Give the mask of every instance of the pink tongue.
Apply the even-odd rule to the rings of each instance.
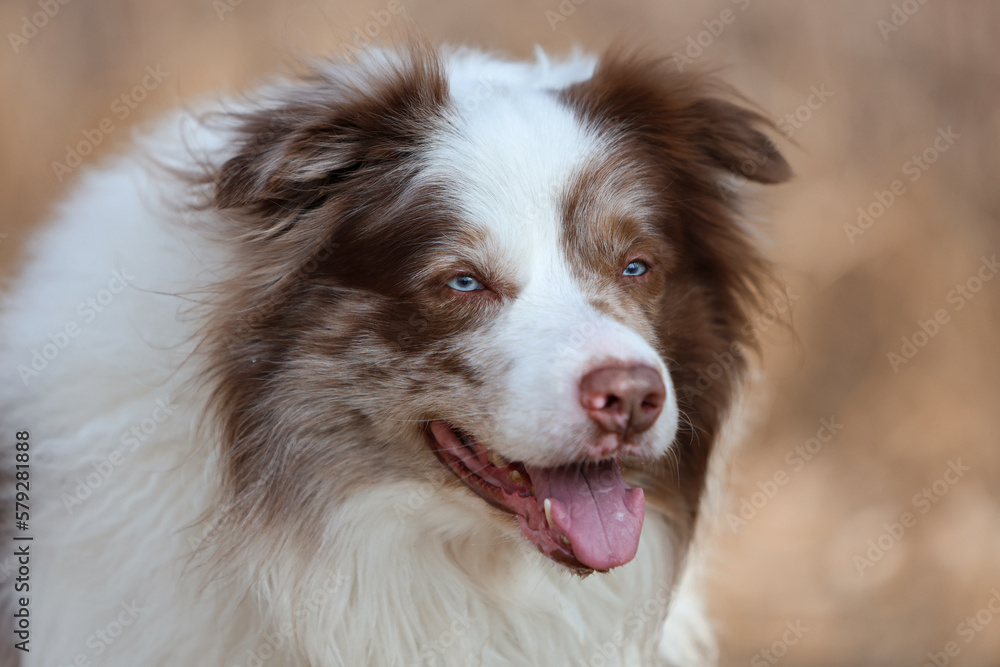
[[[605,570],[628,563],[636,555],[644,514],[644,497],[642,489],[628,487],[623,479],[619,464],[613,460],[583,467],[569,466],[550,468],[526,467],[540,508],[546,498],[550,499],[553,526],[549,530],[568,537],[574,557],[586,566],[598,570]]]

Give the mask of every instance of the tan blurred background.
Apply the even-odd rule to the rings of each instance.
[[[620,37],[715,67],[762,106],[795,141],[781,144],[797,172],[796,181],[762,194],[765,228],[791,291],[797,339],[767,326],[766,380],[760,393],[768,410],[732,468],[737,487],[730,521],[721,524],[710,605],[722,623],[724,665],[925,665],[981,665],[1000,665],[1000,616],[987,608],[1000,609],[1000,280],[984,261],[1000,251],[1000,3],[935,0],[815,2],[602,0],[523,2],[398,0],[406,15],[433,39],[474,44],[528,57],[536,43],[555,53],[577,44],[596,50]],[[43,1],[9,0],[1,5],[3,93],[0,105],[0,254],[5,278],[16,267],[25,238],[78,172],[59,180],[52,163],[66,161],[66,148],[112,123],[86,165],[127,142],[130,127],[183,101],[241,87],[288,64],[293,52],[340,54],[364,30],[384,36],[404,25],[386,0],[107,0]],[[859,206],[873,216],[858,225]]]

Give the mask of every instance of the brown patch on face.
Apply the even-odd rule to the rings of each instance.
[[[664,213],[664,202],[652,195],[654,184],[641,165],[630,160],[628,156],[612,148],[612,152],[602,160],[583,169],[562,198],[562,240],[570,264],[591,295],[591,304],[599,311],[648,335],[654,344],[651,327],[644,331],[643,322],[653,322],[658,311],[658,297],[665,278],[673,269],[675,251],[658,230],[656,222]],[[642,261],[649,265],[649,271],[642,276],[626,278],[621,274],[632,261]]]
[[[219,283],[201,349],[210,364],[205,378],[214,389],[210,408],[220,427],[227,514],[215,534],[223,555],[255,538],[279,550],[286,539],[300,541],[302,549],[318,548],[329,509],[362,486],[438,476],[442,485],[460,483],[426,453],[421,422],[458,408],[464,414],[483,413],[494,398],[483,387],[479,371],[460,353],[466,341],[491,320],[499,300],[454,298],[442,288],[446,273],[471,268],[454,262],[459,250],[482,244],[481,235],[454,215],[440,185],[417,180],[426,143],[443,124],[449,98],[440,65],[431,51],[416,45],[390,67],[338,66],[311,74],[280,92],[278,103],[237,115],[236,154],[218,169],[196,180],[213,189],[208,206],[221,212],[228,224],[221,235],[234,250],[232,277]],[[463,407],[472,395],[478,403]]]
[[[728,174],[763,183],[777,183],[791,177],[788,164],[760,128],[770,124],[759,115],[727,100],[733,93],[699,74],[677,72],[667,61],[617,52],[604,56],[593,78],[562,90],[561,99],[610,145],[604,160],[585,169],[563,199],[564,239],[570,259],[601,293],[595,300],[607,311],[639,312],[654,333],[654,344],[667,363],[677,392],[682,425],[674,445],[676,454],[658,466],[632,469],[629,474],[646,488],[648,501],[666,515],[679,536],[691,535],[713,443],[748,362],[744,351],[755,347],[750,322],[771,279],[769,266],[739,222],[738,202],[723,184]],[[650,263],[647,280],[632,284],[615,276],[630,252]],[[703,380],[710,365],[725,360],[723,376],[706,384]],[[632,202],[632,217],[620,214]]]

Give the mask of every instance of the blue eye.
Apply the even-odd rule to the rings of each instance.
[[[648,271],[648,266],[644,261],[636,260],[628,264],[622,274],[623,276],[630,277],[640,276],[644,274]]]
[[[469,275],[461,275],[455,277],[448,281],[447,286],[458,291],[468,292],[485,289],[481,282]]]

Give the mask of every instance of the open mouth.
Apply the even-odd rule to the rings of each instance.
[[[637,550],[644,514],[644,497],[642,489],[627,487],[618,461],[612,459],[553,467],[537,467],[506,460],[468,435],[441,421],[432,421],[428,436],[432,450],[466,485],[491,504],[515,516],[523,533],[542,553],[556,561],[584,573],[594,570],[605,571],[631,561]]]

